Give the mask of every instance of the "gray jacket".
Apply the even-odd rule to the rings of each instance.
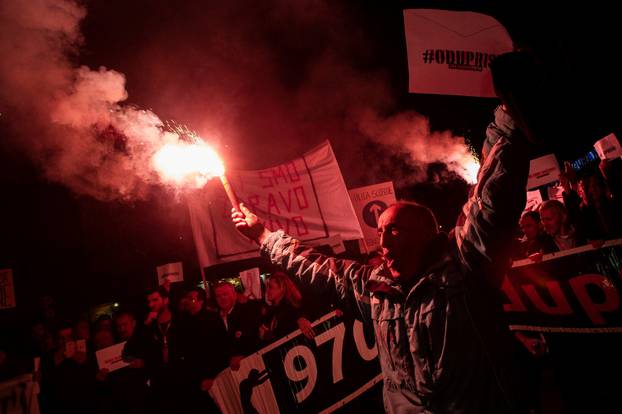
[[[375,268],[352,261],[327,257],[280,231],[274,233],[261,245],[262,253],[307,284],[317,287],[336,288],[342,296],[351,295],[355,300],[365,320],[373,325],[384,379],[384,398],[386,413],[495,413],[516,412],[511,373],[512,341],[503,318],[499,288],[505,271],[509,265],[509,246],[513,231],[525,203],[525,190],[529,164],[521,140],[513,143],[506,136],[500,136],[492,147],[480,172],[479,183],[464,208],[466,219],[464,225],[456,230],[456,238],[408,292],[392,280],[384,266]]]

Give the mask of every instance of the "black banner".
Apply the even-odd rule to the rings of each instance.
[[[516,262],[505,279],[502,290],[507,299],[504,308],[508,315],[511,329],[546,332],[602,333],[607,332],[622,332],[622,310],[621,306],[622,286],[622,240],[611,240],[598,249],[589,245],[544,256],[542,262],[534,263],[528,259]]]
[[[314,322],[315,339],[307,339],[298,331],[266,347],[243,360],[239,371],[224,370],[219,376],[210,392],[224,413],[322,413],[330,413],[356,397],[381,380],[373,330],[356,319],[345,318],[333,312]]]

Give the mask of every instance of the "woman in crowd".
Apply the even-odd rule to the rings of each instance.
[[[309,320],[305,318],[302,309],[302,297],[299,290],[290,278],[284,272],[275,272],[267,279],[266,295],[266,299],[269,305],[265,310],[264,316],[259,331],[260,339],[266,344],[283,337],[300,328],[305,336],[310,339],[314,337],[313,329]]]

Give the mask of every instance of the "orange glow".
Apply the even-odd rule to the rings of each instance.
[[[470,184],[476,184],[477,182],[478,173],[480,168],[480,163],[474,158],[472,157],[462,165],[463,173],[461,174],[465,181]]]
[[[167,144],[157,151],[153,158],[153,165],[163,181],[178,186],[190,186],[199,188],[205,185],[208,180],[217,176],[222,176],[224,173],[224,167],[223,163],[214,150],[202,141],[198,140],[192,143],[180,142]]]

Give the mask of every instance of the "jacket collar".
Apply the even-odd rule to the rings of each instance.
[[[410,297],[423,286],[430,283],[436,285],[440,290],[457,284],[461,278],[456,277],[458,272],[446,271],[454,267],[453,260],[449,252],[445,252],[440,258],[428,267],[410,289],[406,292],[404,286],[390,276],[389,270],[384,263],[372,274],[366,284],[367,290],[372,293],[384,295],[395,298],[403,298],[406,296]]]

